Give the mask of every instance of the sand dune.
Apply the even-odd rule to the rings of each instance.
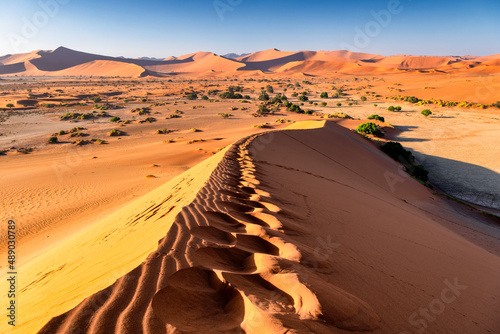
[[[285,333],[338,333],[366,331],[376,333],[415,332],[423,322],[430,333],[456,333],[499,332],[500,327],[494,311],[499,305],[500,250],[490,242],[499,236],[498,231],[484,224],[485,217],[435,196],[430,190],[401,172],[401,167],[363,138],[332,122],[295,123],[287,130],[255,135],[237,142],[224,151],[40,257],[23,271],[24,276],[39,277],[23,288],[24,306],[34,312],[17,330],[32,331],[40,329],[48,314],[55,316],[38,333]],[[446,308],[430,320],[412,314],[423,308],[433,308],[437,300]]]
[[[412,71],[424,71],[420,73],[482,73],[489,74],[498,72],[498,55],[482,57],[473,57],[467,56],[459,57],[415,56],[401,55],[384,57],[379,55],[346,51],[283,51],[272,49],[258,52],[232,59],[217,55],[210,52],[197,52],[176,57],[172,56],[161,60],[144,58],[136,59],[104,56],[71,50],[62,46],[52,51],[36,51],[29,53],[0,57],[0,75],[24,74],[28,76],[43,75],[54,76],[59,71],[73,69],[62,75],[75,76],[82,76],[93,75],[94,71],[102,70],[100,75],[138,76],[135,70],[131,70],[132,66],[123,66],[122,70],[115,64],[109,68],[101,63],[97,65],[89,63],[100,61],[107,61],[134,64],[148,70],[144,75],[160,76],[183,73],[204,75],[209,72],[226,73],[239,75],[234,71],[247,71],[269,73],[305,74],[323,76],[339,72],[344,74],[369,75],[374,73],[381,74],[391,74],[397,70]],[[86,66],[79,65],[90,64]]]
[[[129,64],[115,61],[105,60],[97,60],[94,61],[75,66],[61,71],[57,71],[56,75],[67,76],[76,76],[80,75],[85,76],[114,76],[135,77],[139,77],[144,75],[148,72],[142,67],[134,64]]]

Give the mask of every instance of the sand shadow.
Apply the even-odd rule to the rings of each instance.
[[[490,169],[477,165],[456,160],[425,154],[415,151],[413,152],[417,160],[429,170],[429,174],[430,182],[434,184],[448,194],[459,199],[475,204],[491,208],[500,210],[500,174]]]

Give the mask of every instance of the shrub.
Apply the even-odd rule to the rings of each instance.
[[[367,100],[366,96],[362,96],[361,95],[360,100],[364,102],[364,101],[368,101]]]
[[[269,95],[265,92],[262,92],[258,99],[261,101],[268,101],[270,99]]]
[[[404,149],[402,145],[400,143],[396,142],[387,142],[387,143],[381,146],[381,150],[388,155],[393,159],[399,162],[404,165],[413,164],[415,160],[414,156],[413,155],[410,151]]]
[[[120,136],[124,133],[123,132],[117,129],[113,129],[109,134],[109,136]]]
[[[305,95],[300,95],[298,99],[303,102],[307,101],[309,100],[307,96]]]
[[[152,117],[148,117],[143,120],[139,120],[139,124],[140,122],[141,124],[147,122],[149,123],[156,122],[156,118]]]
[[[380,135],[381,133],[380,129],[379,128],[376,124],[372,122],[367,122],[369,123],[364,123],[358,126],[356,130],[358,133],[362,133],[374,135]]]
[[[267,85],[266,88],[266,92],[269,93],[274,93],[274,90],[272,86],[271,85]]]
[[[327,92],[322,92],[320,96],[322,98],[328,98],[329,96]]]
[[[431,110],[427,109],[423,109],[425,110],[422,110],[421,114],[427,117],[428,116],[432,114]]]
[[[297,97],[298,95],[297,91],[296,93],[295,91],[293,94],[292,92],[292,97]]]
[[[116,122],[120,121],[120,117],[114,116],[116,117],[112,117],[110,120],[110,122]]]
[[[170,130],[169,130],[165,128],[166,129],[160,129],[155,132],[158,134],[166,134],[170,133]]]
[[[313,111],[311,110],[306,110],[304,113],[304,114],[311,115],[313,114]]]
[[[10,103],[6,105],[8,108],[13,108],[14,106],[14,104]]]
[[[208,100],[209,99],[207,95],[204,95],[200,98],[203,100]]]
[[[395,110],[394,106],[389,106],[387,109],[387,110],[392,112],[393,111]]]
[[[496,101],[498,102],[492,104],[491,106],[493,107],[500,108],[500,101]]]
[[[336,107],[341,107],[342,106],[342,102],[341,104],[340,102],[336,104],[338,106]]]
[[[98,103],[102,101],[103,100],[99,97],[94,97],[93,99],[94,103]]]
[[[382,122],[385,122],[385,118],[380,116],[377,114],[373,114],[369,116],[368,119],[373,119],[378,120]]]
[[[241,99],[244,97],[240,94],[229,91],[227,92],[225,92],[219,95],[220,98],[225,99]]]
[[[225,119],[230,118],[228,117],[232,116],[232,114],[226,113],[220,113],[216,114],[218,115]]]
[[[56,134],[60,135],[64,135],[68,133],[64,130],[61,130]]]
[[[51,144],[52,144],[58,143],[58,138],[54,136],[52,138],[51,136],[48,140],[48,143]]]
[[[261,104],[256,112],[259,115],[264,115],[270,113],[270,109],[269,108],[268,109],[266,105],[262,104]]]
[[[191,93],[189,94],[185,97],[189,100],[196,100],[198,97],[196,93]]]
[[[408,173],[412,176],[413,176],[419,180],[423,181],[425,183],[427,182],[429,178],[428,177],[429,172],[427,171],[423,165],[412,165],[406,167]]]
[[[402,107],[400,106],[398,106],[394,108],[396,112],[397,111],[401,111],[402,109]]]
[[[326,107],[327,106],[327,102],[322,102],[321,105],[322,107]]]

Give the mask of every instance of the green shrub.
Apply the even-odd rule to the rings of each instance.
[[[402,109],[402,107],[401,106],[397,106],[396,108],[395,106],[395,111],[401,111]]]
[[[393,110],[394,112],[395,108],[394,106],[389,106],[387,109],[387,110],[392,112]]]
[[[268,101],[270,99],[269,95],[265,92],[262,92],[258,99],[261,101]]]
[[[110,122],[116,122],[120,121],[120,117],[114,116],[116,117],[112,117],[110,120]]]
[[[208,100],[209,99],[207,95],[204,95],[200,98],[203,100]]]
[[[274,90],[272,86],[271,85],[267,85],[266,88],[266,92],[269,93],[274,93]]]
[[[369,123],[364,123],[358,126],[356,130],[358,133],[362,133],[374,135],[380,135],[381,133],[380,129],[379,128],[376,124],[372,122],[367,122]]]
[[[54,136],[52,138],[51,136],[48,140],[48,143],[51,144],[52,144],[58,143],[58,138]]]
[[[361,95],[360,100],[364,102],[364,101],[368,101],[367,100],[366,96],[362,96]]]
[[[93,99],[94,103],[98,103],[102,101],[103,100],[99,97],[94,97]]]
[[[225,119],[229,118],[229,117],[234,115],[227,113],[219,113],[216,115],[218,115]]]
[[[406,167],[408,173],[412,176],[413,176],[419,180],[423,181],[425,183],[427,182],[429,178],[428,177],[429,172],[427,171],[423,165],[412,165]]]
[[[432,114],[431,110],[427,109],[425,109],[421,111],[421,114],[427,117],[428,116]]]
[[[336,104],[338,106],[336,107],[341,107],[342,106],[342,102],[341,104],[340,102]]]
[[[186,98],[186,99],[191,100],[196,100],[198,97],[196,93],[191,93],[187,95]]]
[[[8,108],[13,108],[14,106],[14,104],[10,103],[6,105]]]
[[[300,95],[298,99],[303,102],[307,101],[309,100],[307,96],[305,95]]]
[[[311,115],[313,114],[313,111],[311,110],[306,110],[304,113],[304,114]]]
[[[326,107],[327,106],[327,102],[322,102],[321,105],[322,107]]]
[[[398,142],[387,142],[387,143],[381,146],[381,150],[388,155],[393,159],[399,162],[404,165],[413,164],[415,160],[413,154],[409,151],[403,148],[403,146]]]
[[[320,96],[322,98],[328,98],[329,96],[327,92],[322,92]]]
[[[123,132],[117,129],[113,129],[109,134],[109,136],[120,136],[124,133]]]
[[[369,116],[368,119],[373,119],[378,120],[382,122],[385,122],[385,118],[380,116],[377,114],[373,114]]]

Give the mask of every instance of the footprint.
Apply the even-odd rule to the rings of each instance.
[[[238,330],[244,317],[244,302],[239,292],[229,285],[220,281],[216,274],[211,271],[195,267],[177,271],[169,278],[169,286],[158,291],[152,299],[152,308],[157,317],[167,326],[173,326],[180,331],[202,333],[225,333]]]

